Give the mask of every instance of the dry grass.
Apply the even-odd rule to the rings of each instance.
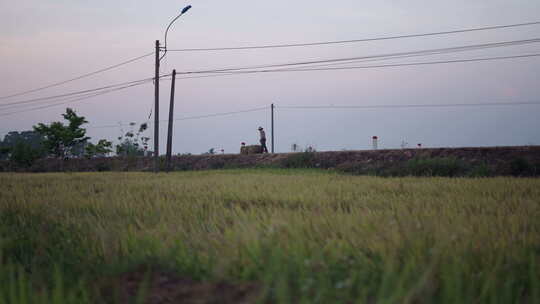
[[[454,178],[394,178],[356,177],[312,171],[262,170],[227,170],[165,174],[133,173],[22,174],[0,174],[0,227],[4,233],[4,256],[25,267],[47,272],[48,266],[58,263],[66,272],[91,277],[141,264],[159,264],[195,278],[258,281],[264,286],[262,297],[275,302],[426,303],[460,303],[472,302],[503,303],[507,300],[529,302],[540,301],[539,293],[540,215],[540,180],[511,178],[468,179]]]

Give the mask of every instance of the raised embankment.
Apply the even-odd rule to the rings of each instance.
[[[289,168],[311,168],[334,169],[355,174],[371,174],[387,176],[404,175],[480,176],[506,175],[531,176],[540,176],[540,146],[517,146],[513,147],[486,147],[380,150],[288,153],[244,155],[237,154],[197,155],[173,156],[173,171],[236,168],[274,167]],[[153,161],[150,157],[109,157],[107,158],[77,159],[62,160],[50,158],[38,160],[31,167],[21,167],[9,162],[0,162],[0,171],[35,172],[50,172],[77,171],[81,172],[102,171],[152,171]],[[161,169],[165,168],[164,158],[160,158]]]

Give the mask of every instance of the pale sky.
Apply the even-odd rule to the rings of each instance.
[[[185,6],[190,4],[194,7],[174,24],[168,35],[168,49],[240,46],[344,40],[423,33],[540,21],[540,0],[445,1],[309,1],[305,0],[289,1],[219,1],[215,0],[163,1],[0,0],[0,97],[65,80],[152,52],[156,38],[162,41],[166,25]],[[276,152],[288,152],[293,142],[303,146],[311,145],[320,150],[358,150],[371,148],[371,136],[378,135],[380,148],[399,148],[403,140],[411,146],[421,143],[426,147],[491,146],[540,144],[540,105],[477,107],[368,109],[286,109],[279,106],[376,105],[517,102],[540,102],[538,76],[540,57],[520,59],[372,69],[254,74],[207,78],[177,80],[175,118],[243,110],[276,105],[275,122]],[[245,66],[372,55],[516,40],[540,38],[540,24],[506,29],[449,35],[310,47],[214,52],[169,52],[162,62],[162,73]],[[0,117],[0,139],[9,131],[29,130],[37,123],[59,120],[68,105],[89,120],[88,133],[94,142],[101,138],[112,140],[122,134],[120,128],[92,128],[98,126],[147,121],[153,102],[153,84],[144,85],[61,106]],[[173,152],[201,154],[211,148],[224,149],[226,153],[237,153],[240,142],[258,143],[258,125],[265,127],[270,136],[270,114],[269,110],[226,116],[175,122]],[[9,99],[0,99],[0,104],[65,93],[151,77],[154,72],[153,55],[136,62],[61,86]],[[381,64],[476,58],[540,53],[540,42],[526,45],[413,58],[405,58],[369,63]],[[170,81],[161,81],[160,119],[168,118]],[[160,152],[165,153],[167,123],[160,124]],[[29,108],[0,108],[0,114]],[[153,139],[153,129],[147,133]]]

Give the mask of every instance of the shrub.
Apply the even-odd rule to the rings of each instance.
[[[516,176],[530,176],[535,175],[537,170],[536,166],[533,166],[527,159],[520,157],[519,158],[513,159],[510,163],[510,171],[511,175]]]
[[[336,169],[341,172],[342,172],[354,175],[368,175],[384,177],[389,177],[402,176],[406,175],[406,172],[402,165],[394,164],[387,165],[385,166],[383,162],[373,163],[367,164],[356,162],[345,162],[345,163],[338,165]]]
[[[96,169],[98,172],[111,171],[112,168],[111,167],[107,162],[101,162],[96,164]]]
[[[223,169],[225,166],[225,162],[221,160],[217,160],[215,161],[210,161],[209,164],[208,163],[210,169]]]
[[[470,177],[486,177],[493,176],[493,170],[485,163],[481,163],[476,165],[468,172],[467,176]]]
[[[458,159],[454,157],[440,157],[436,158],[421,159],[417,158],[409,160],[406,164],[406,168],[407,174],[415,176],[442,176],[453,177],[465,174],[466,169],[464,163]]]
[[[10,160],[16,165],[22,167],[31,167],[37,159],[39,159],[43,154],[43,149],[34,148],[30,145],[22,142],[18,142],[13,148],[11,152]]]
[[[313,152],[302,152],[300,153],[296,153],[289,156],[283,160],[281,165],[285,168],[309,168],[314,166],[314,161],[315,153]]]
[[[194,170],[194,168],[193,164],[187,161],[178,161],[173,163],[173,171],[187,171]]]

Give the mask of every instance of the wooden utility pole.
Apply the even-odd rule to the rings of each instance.
[[[159,78],[160,57],[159,59],[160,45],[159,40],[156,40],[155,45],[155,77],[154,81],[155,87],[155,95],[154,118],[154,171],[155,173],[159,172],[159,82],[160,76]]]
[[[171,169],[172,146],[173,121],[174,105],[175,82],[176,75],[176,71],[177,70],[173,69],[172,76],[172,80],[170,98],[170,102],[169,115],[168,126],[167,149],[166,162],[167,160],[167,171],[168,173]]]
[[[275,109],[273,102],[271,105],[271,153],[274,153],[274,107]]]

